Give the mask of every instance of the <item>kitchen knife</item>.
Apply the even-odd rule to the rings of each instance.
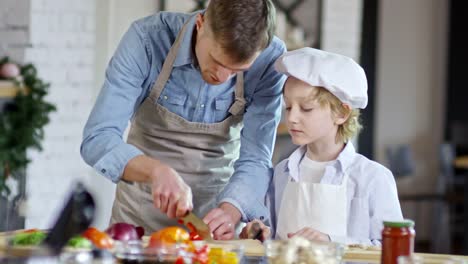
[[[212,235],[210,230],[207,224],[203,222],[204,221],[191,212],[190,212],[185,215],[185,216],[180,218],[180,222],[184,224],[191,232],[194,231],[203,239],[207,241],[213,241]]]

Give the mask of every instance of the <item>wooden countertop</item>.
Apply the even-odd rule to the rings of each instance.
[[[372,247],[367,248],[349,247],[344,251],[343,262],[360,263],[380,263],[381,251]],[[265,255],[265,246],[257,240],[245,239],[247,240],[216,241],[215,244],[209,244],[213,247],[231,248],[237,245],[242,245],[244,248],[244,255],[251,257],[261,257]],[[415,255],[422,257],[424,261],[424,263],[435,264],[441,263],[442,264],[448,260],[455,259],[461,259],[468,262],[468,256],[436,254],[415,253]],[[0,234],[0,257],[7,251],[5,240],[6,238],[5,234]],[[31,252],[31,247],[24,247],[25,251],[24,253]],[[147,241],[149,237],[144,237],[143,241]],[[15,253],[21,254],[21,250]]]
[[[456,168],[463,169],[468,169],[468,156],[458,156],[460,157],[456,157],[456,159],[454,161],[454,165]]]

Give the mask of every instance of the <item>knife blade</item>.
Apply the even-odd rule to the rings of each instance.
[[[204,221],[191,212],[190,212],[185,215],[185,216],[180,218],[180,220],[190,231],[194,231],[203,239],[207,241],[213,241],[212,235],[210,230],[207,224],[203,222]]]

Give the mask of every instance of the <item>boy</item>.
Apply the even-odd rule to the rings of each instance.
[[[283,54],[275,63],[276,70],[288,76],[283,93],[286,109],[286,121],[293,143],[301,146],[291,156],[277,165],[268,193],[267,203],[271,211],[271,224],[275,237],[284,239],[296,236],[302,236],[310,240],[339,242],[349,244],[380,244],[382,225],[383,220],[403,220],[394,179],[392,173],[383,166],[357,153],[350,140],[360,129],[358,108],[364,109],[367,104],[367,81],[363,69],[351,59],[344,56],[310,48],[304,48]],[[262,224],[263,239],[269,236],[270,230]],[[245,237],[253,221],[244,228],[240,236]]]

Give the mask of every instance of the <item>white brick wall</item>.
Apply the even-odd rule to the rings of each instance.
[[[0,0],[0,57],[7,55],[14,61],[24,61],[24,49],[29,46],[29,12],[30,0]]]
[[[30,152],[32,163],[28,168],[27,174],[28,178],[27,187],[29,198],[30,213],[26,221],[26,226],[42,228],[50,226],[56,218],[56,214],[69,194],[70,188],[74,182],[78,180],[87,181],[90,169],[82,160],[79,153],[82,131],[93,102],[94,86],[95,6],[94,1],[32,0],[30,10],[30,40],[33,46],[25,51],[25,61],[34,62],[41,77],[51,83],[50,92],[47,99],[57,106],[57,111],[51,115],[51,123],[45,128],[44,152]]]
[[[91,0],[70,1],[52,0],[0,0],[0,56],[7,55],[21,63],[33,62],[37,68],[39,76],[51,84],[47,99],[57,106],[57,111],[51,115],[51,122],[45,129],[45,139],[43,143],[43,152],[30,151],[29,156],[32,161],[27,170],[27,189],[29,210],[26,221],[26,227],[47,228],[55,221],[56,215],[68,195],[72,183],[78,180],[87,181],[90,169],[82,160],[79,153],[82,130],[93,102],[94,88],[95,18],[95,2]]]
[[[322,10],[322,49],[325,50],[342,54],[350,57],[358,61],[360,56],[362,18],[363,0],[324,0]]]

